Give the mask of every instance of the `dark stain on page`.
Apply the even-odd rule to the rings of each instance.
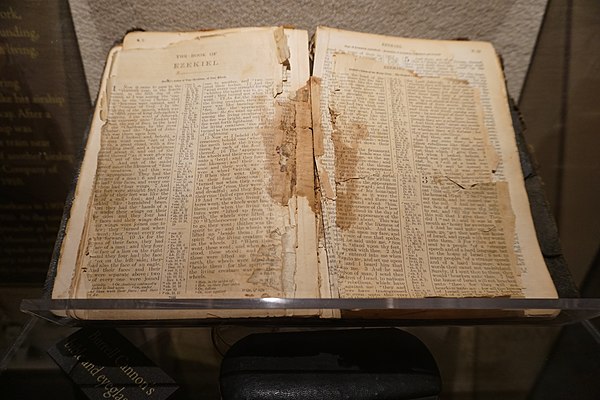
[[[274,119],[271,124],[272,128],[267,127],[261,130],[266,156],[266,166],[270,179],[268,193],[275,202],[283,206],[288,206],[288,201],[294,196],[306,197],[312,210],[316,212],[314,189],[315,182],[311,111],[309,102],[310,96],[310,88],[308,83],[298,90],[293,98],[276,103]]]
[[[268,188],[268,193],[275,202],[283,206],[287,206],[289,200],[294,194],[294,189],[296,182],[296,133],[294,124],[295,120],[295,111],[293,106],[289,104],[280,103],[276,105],[275,123],[273,128],[261,130],[265,147],[266,159],[266,167],[269,173],[270,181]]]
[[[361,141],[367,137],[368,133],[366,125],[357,123],[352,123],[344,130],[336,120],[338,116],[333,110],[330,110],[334,129],[332,133],[332,138],[334,149],[334,160],[336,191],[336,223],[339,228],[344,230],[352,227],[357,217],[354,205],[358,193],[360,182],[358,174],[358,166],[360,158],[360,153],[359,149]]]
[[[294,103],[295,107],[295,126],[297,143],[296,150],[296,192],[297,196],[306,198],[313,212],[317,215],[317,204],[315,194],[315,164],[314,160],[312,120],[310,98],[310,82],[297,91]]]

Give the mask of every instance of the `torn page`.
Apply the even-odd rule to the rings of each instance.
[[[120,51],[105,84],[106,124],[93,132],[97,155],[96,164],[81,172],[95,174],[87,215],[72,216],[72,220],[83,218],[86,224],[75,258],[73,248],[68,256],[71,263],[76,257],[79,273],[71,288],[70,297],[104,298],[108,297],[161,298],[212,297],[294,297],[297,291],[307,297],[316,291],[293,282],[299,257],[296,250],[305,237],[298,237],[299,217],[294,188],[287,182],[288,192],[275,200],[272,195],[273,171],[271,161],[277,155],[283,115],[276,110],[288,110],[290,99],[308,78],[307,51],[297,45],[306,37],[306,32],[288,31],[284,37],[281,27],[224,31],[198,35],[163,34],[158,41],[153,33],[143,46],[133,46],[146,35],[135,33],[136,41]],[[289,72],[283,81],[282,62]],[[288,163],[295,168],[294,153]],[[292,49],[288,49],[287,38],[291,38]]]
[[[350,194],[357,191],[354,186],[368,184],[392,188],[388,173],[371,176],[372,168],[355,174],[346,182],[338,183],[335,176],[333,131],[335,122],[339,117],[331,113],[330,106],[332,102],[334,57],[342,53],[376,61],[380,64],[379,71],[370,60],[363,65],[365,70],[371,70],[372,79],[363,79],[354,90],[355,96],[362,98],[356,102],[375,103],[385,97],[384,104],[376,104],[370,114],[359,115],[350,124],[376,120],[376,126],[393,126],[410,133],[414,125],[401,123],[398,118],[410,111],[407,106],[391,109],[393,104],[406,104],[409,82],[407,78],[401,91],[382,75],[374,74],[381,70],[398,75],[417,75],[423,80],[430,78],[449,78],[443,82],[446,87],[454,82],[465,81],[468,87],[476,89],[474,95],[479,97],[483,109],[474,113],[482,113],[484,136],[478,141],[467,140],[468,148],[483,147],[485,156],[478,161],[492,182],[507,181],[509,203],[514,213],[515,236],[510,242],[515,251],[517,262],[516,275],[525,297],[556,297],[556,293],[540,252],[532,222],[517,153],[500,66],[493,48],[488,43],[435,41],[397,38],[350,32],[320,27],[317,31],[314,75],[321,80],[320,125],[324,135],[323,152],[330,155],[316,158],[323,193],[327,192],[324,181],[341,193]],[[467,160],[455,160],[459,155],[441,151],[434,132],[426,136],[426,140],[419,143],[406,143],[404,147],[391,146],[386,155],[377,132],[371,132],[367,123],[367,136],[349,133],[350,139],[341,143],[353,150],[353,140],[363,149],[362,164],[378,159],[377,164],[382,165],[410,156],[414,165],[427,153],[433,164],[423,171],[426,181],[439,182],[444,178],[458,189],[480,181],[480,177],[464,175]],[[412,100],[424,110],[440,93],[436,93],[437,88],[424,88],[427,104],[413,96]],[[402,208],[380,195],[376,206],[388,208],[390,214],[398,213],[402,219]],[[344,208],[352,210],[366,200],[350,196]],[[394,195],[416,196],[415,185],[407,185],[404,193],[399,192]],[[389,245],[390,251],[401,252],[403,244],[399,242]],[[323,203],[330,206],[337,197],[330,194]],[[469,114],[468,119],[474,124],[479,124],[479,118]],[[461,116],[453,116],[449,123],[458,123]],[[430,113],[425,112],[414,115],[415,120]],[[456,144],[467,137],[450,138]],[[338,276],[335,264],[332,269],[333,276]],[[410,262],[421,265],[418,257]],[[499,197],[503,197],[502,190],[496,190]],[[328,226],[337,226],[335,219]],[[350,128],[350,132],[356,131],[356,125]],[[475,174],[482,170],[473,168]],[[348,218],[352,224],[353,213]],[[377,237],[370,242],[378,243]],[[364,72],[352,71],[359,75]]]
[[[502,205],[509,202],[506,191],[497,188],[491,178],[492,172],[486,155],[487,139],[474,89],[467,82],[448,78],[421,77],[409,71],[386,67],[380,62],[344,54],[335,54],[329,105],[333,131],[329,138],[333,145],[333,157],[326,152],[323,157],[325,168],[332,163],[336,199],[323,207],[326,224],[326,246],[331,264],[335,265],[339,297],[520,296],[512,242],[514,231],[510,209]],[[500,211],[509,210],[507,218]]]

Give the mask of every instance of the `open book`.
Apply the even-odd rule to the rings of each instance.
[[[557,297],[537,242],[512,128],[502,70],[492,45],[481,42],[416,40],[318,28],[312,54],[306,31],[280,28],[251,28],[204,32],[174,33],[133,32],[110,52],[58,258],[52,298],[288,298]],[[109,318],[136,318],[136,312],[111,313]],[[274,315],[273,311],[253,311],[246,315]],[[108,317],[88,312],[80,318]],[[168,314],[153,314],[157,319],[174,317]]]

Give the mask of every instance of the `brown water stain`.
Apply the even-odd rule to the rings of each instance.
[[[330,110],[332,117],[332,122],[334,129],[331,136],[334,148],[334,160],[336,191],[336,224],[341,229],[349,229],[355,222],[357,217],[354,205],[358,190],[359,181],[358,168],[360,157],[359,147],[361,142],[368,136],[368,131],[366,125],[357,123],[351,123],[346,130],[337,121],[338,115],[334,110]]]

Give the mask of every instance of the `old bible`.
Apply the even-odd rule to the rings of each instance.
[[[385,298],[478,297],[553,298],[557,295],[537,243],[508,108],[503,73],[494,48],[487,42],[404,39],[318,27],[311,50],[306,31],[275,27],[180,33],[132,32],[109,54],[73,198],[66,214],[64,233],[59,240],[52,294],[53,299],[122,298],[184,299],[189,298]],[[71,316],[81,318],[137,318],[140,312],[86,312]],[[307,315],[308,311],[251,310],[244,316]],[[196,312],[168,312],[153,318],[199,316]],[[323,316],[334,316],[336,312],[319,312]]]

